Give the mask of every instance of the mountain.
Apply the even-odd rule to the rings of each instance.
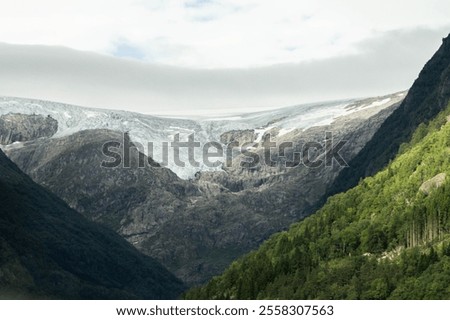
[[[0,151],[0,298],[16,298],[96,299],[176,299],[184,289],[184,285],[156,261],[140,253],[114,232],[88,220],[69,207],[61,200],[45,189],[35,183],[27,176]]]
[[[349,166],[343,170],[328,191],[326,195],[330,195],[347,190],[357,184],[360,178],[372,175],[384,167],[396,154],[402,143],[407,142],[420,124],[431,120],[446,107],[450,96],[450,36],[444,39],[440,48],[426,64],[401,105],[379,129],[369,143],[366,144],[361,152],[349,162]]]
[[[185,197],[198,195],[199,191],[190,182],[181,179],[169,169],[159,167],[155,170],[148,164],[149,158],[141,154],[147,167],[139,168],[139,152],[130,153],[129,167],[120,166],[115,168],[101,167],[102,162],[110,159],[103,154],[103,144],[111,142],[123,143],[124,137],[122,133],[104,129],[83,130],[68,136],[50,139],[41,139],[25,143],[21,145],[15,144],[5,148],[6,152],[15,163],[35,180],[52,191],[58,196],[64,199],[70,206],[90,219],[99,222],[115,230],[120,231],[125,221],[140,207],[144,208],[138,213],[152,218],[156,221],[145,221],[147,228],[151,228],[153,224],[158,223],[175,210],[184,205]],[[124,159],[124,154],[122,150],[119,155]],[[159,165],[149,160],[155,166]]]
[[[4,98],[0,104],[0,113],[16,112],[47,115],[58,121],[58,131],[53,137],[13,143],[3,148],[8,156],[35,181],[49,189],[86,217],[115,230],[142,252],[156,259],[189,285],[204,283],[214,275],[220,274],[234,259],[254,249],[272,234],[285,229],[292,223],[310,214],[344,165],[333,161],[326,165],[325,151],[346,140],[339,151],[343,159],[349,160],[359,152],[383,122],[401,102],[405,93],[397,93],[383,97],[298,106],[263,112],[208,119],[169,119],[124,112],[93,109],[15,98]],[[186,141],[191,133],[202,146],[213,140],[225,150],[233,143],[242,147],[242,152],[233,152],[231,165],[208,167],[202,160],[202,148],[198,148],[194,156],[204,165],[180,167],[176,165],[170,152],[168,165],[156,165],[162,158],[162,148],[155,148],[151,154],[144,147],[148,141],[160,146],[165,142],[171,142],[179,132],[181,141]],[[103,145],[110,142],[123,146],[127,143],[134,146],[131,165],[105,169],[100,163],[112,160],[102,153]],[[293,147],[280,151],[278,147],[273,150],[271,166],[260,163],[253,166],[248,165],[248,151],[261,159],[265,158],[265,144],[271,141],[278,146],[292,141]],[[299,157],[295,156],[308,144],[317,147]],[[320,166],[304,165],[307,159],[324,163]],[[118,148],[116,155],[124,160],[123,148]],[[186,160],[189,154],[181,152],[180,158]],[[139,160],[147,165],[139,166]]]
[[[185,295],[189,299],[450,299],[450,183],[448,177],[450,173],[450,113],[449,94],[450,46],[448,37],[437,53],[427,64],[400,107],[389,116],[372,139],[355,159],[362,159],[373,152],[365,148],[372,146],[376,153],[368,173],[388,159],[403,142],[394,160],[373,176],[361,179],[355,188],[329,198],[324,206],[315,213],[302,221],[291,226],[288,231],[275,234],[258,249],[232,263],[222,275],[214,278],[205,286],[193,289]]]

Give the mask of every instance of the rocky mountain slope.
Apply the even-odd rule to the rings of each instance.
[[[166,299],[177,298],[184,288],[183,284],[156,261],[140,253],[113,231],[91,222],[69,207],[61,200],[34,182],[27,176],[0,151],[0,298],[47,298],[70,299]]]
[[[342,168],[334,159],[329,165],[315,167],[303,164],[305,159],[324,160],[324,151],[337,145],[342,140],[347,141],[339,151],[341,156],[348,161],[357,154],[404,97],[404,92],[383,97],[295,107],[229,118],[198,120],[168,119],[111,111],[95,110],[56,104],[4,98],[0,108],[1,113],[8,113],[14,108],[25,113],[46,113],[58,120],[58,132],[51,138],[13,144],[4,147],[6,154],[37,182],[48,188],[85,216],[115,230],[142,252],[156,258],[166,267],[189,284],[198,284],[223,271],[232,260],[256,247],[273,233],[284,229],[293,222],[310,214]],[[233,153],[232,163],[215,168],[180,168],[182,174],[194,170],[201,170],[190,179],[182,180],[168,168],[149,165],[139,169],[139,153],[134,151],[130,168],[101,168],[102,161],[112,161],[102,151],[104,143],[114,141],[123,145],[126,139],[143,144],[144,139],[169,139],[178,131],[185,140],[188,133],[194,132],[202,144],[210,138],[221,143],[225,151],[229,142],[249,146],[244,149],[263,159],[265,155],[264,145],[269,140],[278,145],[292,141],[293,147],[285,149],[282,156],[278,148],[273,149],[272,166],[260,164],[253,166],[246,165],[246,153]],[[305,155],[294,158],[294,152],[300,152],[306,143],[313,143],[323,149],[321,153],[313,148]],[[141,154],[141,161],[154,163],[153,159]],[[332,132],[332,137],[327,138],[326,132]]]
[[[101,167],[103,161],[107,162],[111,160],[103,154],[103,143],[115,141],[123,144],[123,134],[115,131],[98,129],[80,131],[69,136],[28,142],[19,146],[15,144],[5,149],[13,161],[36,181],[48,188],[61,197],[73,208],[82,213],[90,219],[104,224],[115,230],[120,230],[133,212],[139,209],[140,214],[144,215],[149,219],[156,219],[156,221],[147,221],[147,228],[151,228],[153,224],[161,224],[159,220],[169,216],[181,207],[185,207],[186,196],[199,195],[199,191],[188,181],[183,180],[167,168],[152,168],[148,163],[147,157],[141,154],[144,159],[145,168],[139,168],[139,154],[137,150],[130,152],[130,164],[128,168],[121,166],[114,168]],[[124,153],[120,152],[122,159]]]

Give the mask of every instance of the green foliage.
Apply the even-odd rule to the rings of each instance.
[[[450,106],[429,123],[420,125],[412,136],[411,141],[402,146],[402,152],[383,170],[374,176],[361,180],[357,187],[329,198],[325,206],[313,215],[292,226],[289,231],[274,235],[256,251],[249,254],[232,264],[226,272],[203,287],[191,290],[184,296],[189,299],[432,299],[450,299],[450,179],[450,126],[446,120],[450,112]],[[419,190],[423,183],[441,173],[445,173],[448,177],[441,186],[437,186],[426,194]]]

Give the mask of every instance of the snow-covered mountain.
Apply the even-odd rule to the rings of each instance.
[[[233,130],[253,129],[257,135],[255,142],[260,141],[265,133],[277,127],[278,138],[294,130],[303,130],[313,127],[327,125],[342,117],[368,117],[402,100],[406,92],[401,92],[386,96],[364,99],[352,99],[341,101],[308,104],[282,108],[274,110],[243,114],[236,114],[216,117],[184,119],[159,117],[123,111],[89,108],[47,101],[7,97],[0,97],[0,115],[11,113],[32,114],[50,116],[58,121],[58,130],[54,137],[56,138],[70,135],[83,130],[92,129],[109,129],[122,132],[128,132],[132,140],[142,145],[145,153],[158,162],[162,162],[163,142],[173,142],[176,134],[180,134],[180,141],[187,141],[189,135],[194,134],[196,140],[202,146],[211,141],[220,142],[221,134]],[[184,179],[191,178],[199,171],[221,170],[220,167],[208,167],[201,160],[198,167],[191,166],[188,162],[187,150],[180,149],[180,159],[186,163],[185,167],[178,166],[174,163],[173,154],[169,152],[168,167],[180,177]],[[202,148],[195,148],[195,159],[202,160]],[[153,151],[149,155],[148,145],[149,141],[153,143]],[[18,148],[22,145],[16,142],[11,148]]]

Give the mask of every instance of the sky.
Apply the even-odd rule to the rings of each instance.
[[[442,39],[450,33],[449,0],[377,1],[337,0],[281,0],[277,1],[253,0],[82,0],[75,1],[31,0],[0,1],[0,95],[30,97],[91,106],[131,110],[151,114],[196,114],[272,108],[308,102],[381,95],[409,88],[425,63],[438,48]]]

